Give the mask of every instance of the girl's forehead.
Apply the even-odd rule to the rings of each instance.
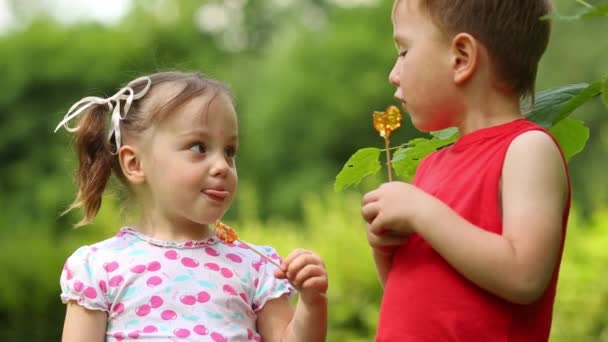
[[[220,91],[214,92],[209,91],[192,99],[180,106],[176,107],[172,113],[168,113],[167,117],[158,123],[168,128],[184,130],[199,127],[219,128],[236,131],[238,130],[237,116],[232,101],[228,95]]]

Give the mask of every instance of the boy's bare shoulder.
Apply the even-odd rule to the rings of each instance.
[[[544,131],[540,130],[531,130],[523,133],[514,138],[509,147],[508,151],[508,155],[515,156],[519,156],[523,157],[528,156],[536,158],[542,158],[557,159],[561,164],[563,161],[559,148],[554,139]]]

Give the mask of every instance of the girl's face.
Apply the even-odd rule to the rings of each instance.
[[[235,159],[238,146],[238,126],[236,113],[231,100],[226,94],[219,92],[200,96],[178,108],[151,130],[148,139],[144,138],[142,151],[141,166],[145,175],[144,185],[146,196],[143,196],[144,213],[163,224],[183,229],[190,226],[197,227],[210,224],[221,218],[231,205],[237,188],[238,180]]]

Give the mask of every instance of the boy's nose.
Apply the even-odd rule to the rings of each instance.
[[[398,62],[396,62],[389,74],[389,78],[388,79],[390,84],[391,84],[396,87],[400,86],[399,85],[399,81]]]

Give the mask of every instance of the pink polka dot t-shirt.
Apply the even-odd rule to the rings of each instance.
[[[261,341],[260,335],[256,331],[257,312],[268,301],[286,294],[291,295],[295,291],[286,280],[279,280],[274,277],[275,267],[240,243],[228,244],[214,237],[204,240],[179,243],[155,240],[129,227],[121,229],[116,236],[90,246],[84,246],[75,251],[67,260],[61,275],[61,298],[64,303],[73,300],[88,309],[105,311],[108,315],[106,341],[141,340],[246,341]],[[257,248],[279,262],[280,258],[272,247],[262,246]]]

